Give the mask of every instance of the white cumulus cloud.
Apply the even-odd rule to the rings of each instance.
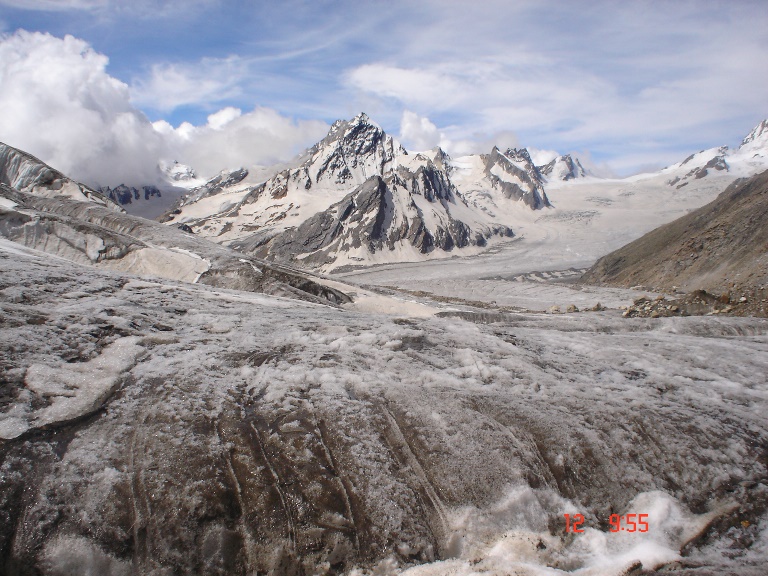
[[[60,39],[47,34],[21,31],[0,40],[0,110],[0,140],[33,154],[72,177],[92,184],[146,181],[155,177],[155,163],[165,148],[162,138],[152,127],[146,117],[131,106],[128,86],[106,73],[107,58],[93,51],[87,43],[70,36]]]
[[[324,135],[328,125],[318,121],[296,121],[268,108],[258,107],[246,113],[230,106],[210,115],[205,126],[195,126],[186,122],[175,128],[165,121],[152,123],[135,107],[130,87],[107,73],[108,58],[94,51],[85,41],[69,36],[58,38],[48,34],[20,31],[0,38],[0,136],[1,141],[30,153],[75,179],[92,185],[143,184],[159,182],[158,160],[176,160],[193,166],[201,176],[208,176],[228,167],[266,165],[289,158]],[[178,95],[168,99],[178,102]]]
[[[405,110],[403,113],[400,126],[400,140],[407,149],[412,150],[429,150],[441,144],[441,135],[435,124],[433,124],[427,117],[422,117],[411,111]]]
[[[249,168],[268,165],[283,161],[301,152],[304,148],[320,139],[327,133],[329,127],[325,122],[311,120],[299,121],[286,117],[271,109],[258,107],[247,113],[243,113],[238,109],[229,107],[209,116],[207,124],[200,126],[183,123],[175,129],[166,122],[155,123],[156,129],[166,137],[171,149],[175,150],[175,158],[194,167],[199,175],[210,176],[223,169],[245,166]]]

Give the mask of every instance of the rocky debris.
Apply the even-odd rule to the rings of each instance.
[[[569,313],[574,313],[579,312],[579,311],[578,307],[573,304],[569,304],[566,309],[566,312]]]
[[[761,295],[753,293],[749,296],[733,296],[727,292],[718,296],[703,290],[698,290],[688,293],[671,298],[661,295],[653,299],[647,296],[642,296],[634,300],[632,305],[622,307],[622,317],[647,317],[654,318],[675,316],[720,315],[743,316],[765,316],[768,311],[767,299],[768,291],[763,290]],[[751,297],[754,305],[749,306]]]
[[[751,178],[734,182],[712,202],[670,223],[655,229],[637,240],[601,258],[582,277],[581,281],[586,283],[627,287],[640,285],[657,292],[669,293],[678,290],[693,293],[698,290],[713,294],[731,293],[730,300],[743,306],[742,310],[755,315],[765,315],[765,307],[761,302],[768,279],[768,170]],[[747,298],[747,302],[737,302],[741,296]]]

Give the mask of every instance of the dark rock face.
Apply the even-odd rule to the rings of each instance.
[[[275,237],[269,248],[269,257],[281,260],[297,261],[304,265],[321,265],[333,262],[342,254],[363,247],[372,254],[385,250],[395,250],[399,243],[405,242],[424,254],[437,249],[447,251],[472,245],[485,245],[485,238],[493,233],[512,237],[512,230],[502,226],[473,233],[469,225],[451,216],[451,207],[462,202],[444,172],[430,164],[425,167],[419,167],[415,173],[401,167],[394,176],[386,180],[375,175],[339,202],[308,220],[298,227]],[[426,218],[415,199],[418,195],[434,206],[437,213],[444,215],[441,221],[431,228],[426,224]]]
[[[494,147],[490,155],[486,156],[486,175],[494,188],[500,189],[506,199],[520,200],[533,209],[538,209],[551,206],[544,190],[543,181],[540,173],[533,163],[527,149],[508,149],[503,155],[498,148]],[[492,173],[494,168],[502,170],[519,181],[519,184],[505,181]]]
[[[674,286],[688,290],[702,289],[715,294],[728,292],[735,288],[747,292],[768,284],[768,171],[746,180],[736,181],[711,203],[649,233],[637,240],[600,259],[582,278],[587,282],[625,286],[641,285],[668,291]]]
[[[99,191],[113,201],[121,206],[130,204],[134,201],[138,201],[143,198],[146,201],[153,197],[159,198],[162,196],[161,192],[156,186],[152,185],[141,186],[141,189],[134,187],[130,187],[122,184],[111,189],[109,186],[99,188]]]

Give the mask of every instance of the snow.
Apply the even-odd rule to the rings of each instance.
[[[161,277],[195,283],[202,274],[210,269],[210,262],[198,256],[163,248],[148,247],[132,251],[119,260],[106,260],[99,263],[102,267],[144,276]]]
[[[4,197],[0,197],[0,207],[2,208],[11,209],[16,208],[17,204],[9,199]]]
[[[546,526],[547,509],[553,506],[572,517],[579,510],[575,504],[553,493],[546,493],[526,487],[510,487],[504,497],[485,511],[472,507],[453,512],[451,539],[457,559],[437,562],[403,570],[392,569],[391,573],[406,576],[441,576],[449,573],[458,576],[505,574],[524,574],[532,576],[551,576],[575,573],[593,576],[621,576],[640,561],[643,568],[652,570],[681,558],[679,551],[689,541],[700,533],[722,510],[700,515],[692,514],[667,494],[657,491],[639,493],[620,514],[647,514],[648,532],[605,532],[588,526],[583,528],[584,532],[564,541],[552,535]]]
[[[732,501],[744,506],[759,496],[766,469],[759,448],[768,438],[764,415],[768,405],[768,323],[750,318],[621,319],[617,311],[561,315],[511,314],[478,324],[449,313],[471,309],[356,288],[357,302],[343,310],[261,295],[169,281],[139,280],[0,245],[0,318],[10,397],[0,411],[2,438],[24,440],[31,430],[63,425],[103,409],[78,428],[53,471],[35,473],[31,497],[42,512],[62,514],[59,532],[48,537],[41,524],[42,557],[52,565],[114,566],[119,572],[130,561],[106,548],[115,530],[147,530],[153,542],[148,562],[182,565],[193,571],[213,522],[234,522],[234,530],[263,536],[270,551],[286,544],[281,502],[242,498],[249,513],[233,520],[220,516],[235,494],[214,488],[226,480],[228,453],[243,492],[262,494],[272,472],[241,449],[240,425],[257,427],[275,475],[288,461],[298,481],[284,484],[285,507],[303,515],[293,524],[298,548],[314,534],[351,534],[333,527],[364,521],[379,574],[578,574],[614,575],[639,560],[646,569],[680,558],[682,547],[716,517],[733,518]],[[605,524],[610,513],[649,513],[648,534],[610,534]],[[712,545],[697,552],[709,565],[750,566],[766,558],[760,546],[733,559]],[[566,537],[563,531],[563,513],[586,515],[586,533]],[[347,513],[336,473],[348,484],[354,513]],[[261,533],[247,518],[273,518],[274,528]],[[311,495],[332,494],[341,507],[336,512]],[[332,451],[334,466],[324,463],[320,440]],[[142,524],[133,528],[132,501]],[[4,467],[5,481],[17,477]],[[425,283],[435,273],[426,266]],[[373,568],[361,563],[358,574]]]
[[[341,563],[346,574],[610,576],[659,568],[762,576],[768,555],[768,528],[765,447],[768,443],[768,320],[724,317],[622,318],[617,308],[640,291],[581,287],[569,281],[597,257],[648,230],[712,199],[735,175],[717,173],[678,190],[667,185],[668,173],[614,181],[587,178],[561,183],[547,190],[554,207],[534,212],[519,204],[486,204],[519,234],[468,257],[378,266],[316,280],[354,297],[341,308],[193,284],[223,253],[166,228],[142,227],[128,217],[117,222],[139,235],[144,245],[108,267],[92,262],[101,248],[97,240],[78,245],[79,265],[0,238],[0,392],[0,514],[10,527],[0,532],[0,544],[21,565],[47,573],[291,573],[321,573]],[[648,514],[648,533],[608,532],[612,514]],[[583,309],[599,302],[614,309],[553,315],[530,312],[575,303]],[[565,534],[563,514],[584,514],[584,534]],[[473,178],[471,161],[460,160],[458,169]],[[398,245],[395,256],[410,259],[409,246]]]
[[[140,339],[136,337],[125,337],[117,340],[106,348],[99,356],[85,363],[72,365],[60,364],[32,364],[27,369],[25,379],[26,389],[49,403],[45,408],[32,409],[19,401],[13,405],[11,412],[0,416],[0,438],[13,439],[30,429],[46,426],[51,424],[67,422],[88,414],[99,408],[105,399],[109,397],[119,383],[121,375],[132,367],[143,348],[139,345]],[[31,399],[27,393],[22,396]]]

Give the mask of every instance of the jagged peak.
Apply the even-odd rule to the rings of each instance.
[[[372,121],[368,115],[364,112],[361,112],[353,118],[350,122],[350,124],[370,124],[374,126],[379,127],[376,123]]]
[[[768,118],[760,122],[743,140],[740,146],[741,147],[757,142],[763,142],[768,143]]]
[[[533,166],[533,162],[530,155],[529,151],[525,148],[508,148],[504,154],[507,157],[511,160],[516,161],[520,161],[525,162]]]
[[[559,179],[566,181],[571,179],[584,177],[589,174],[578,158],[573,156],[569,153],[560,155],[543,165],[537,167],[540,173],[546,177],[550,177],[554,176]],[[564,172],[561,167],[557,175],[554,173],[558,165],[563,166],[568,170]]]

